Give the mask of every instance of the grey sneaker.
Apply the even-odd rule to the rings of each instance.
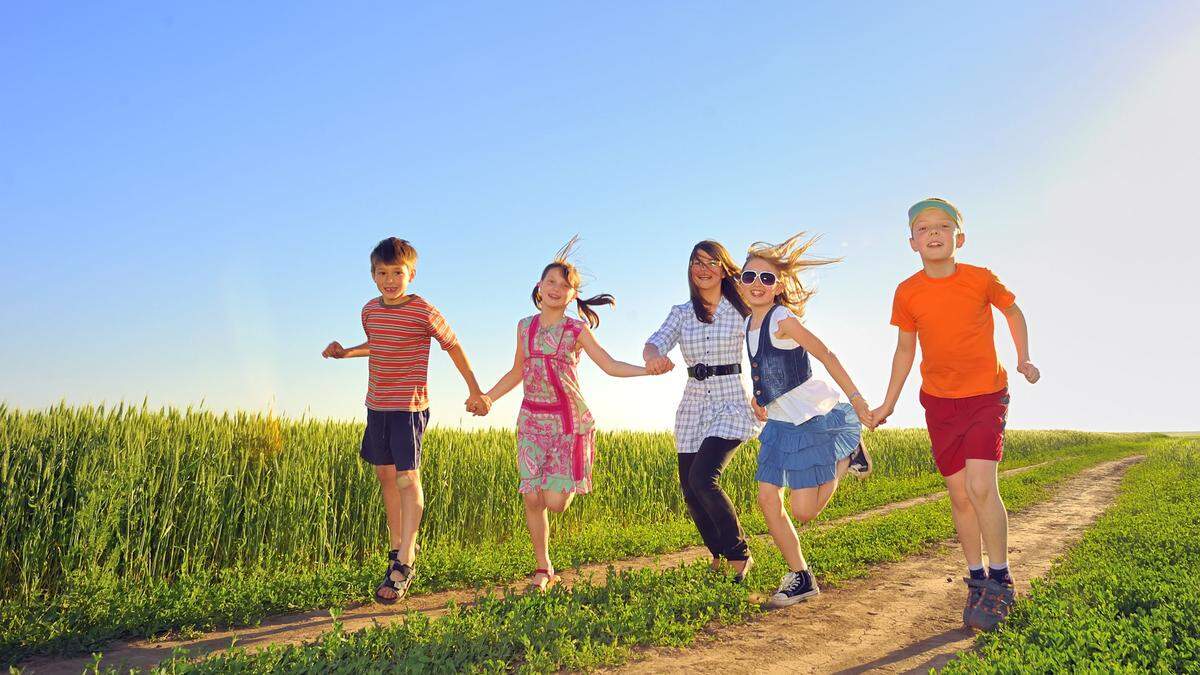
[[[968,594],[966,603],[962,615],[964,624],[972,627],[971,616],[983,595],[986,579],[976,579],[969,577],[965,577],[964,580],[968,588]]]
[[[777,592],[770,597],[767,602],[767,608],[780,608],[793,605],[809,597],[817,595],[820,591],[810,570],[806,570],[799,572],[790,572],[784,575]]]
[[[990,630],[1000,623],[1007,615],[1015,600],[1015,590],[1012,586],[989,579],[981,582],[982,586],[982,594],[976,605],[967,612],[965,622],[970,626],[983,630]]]

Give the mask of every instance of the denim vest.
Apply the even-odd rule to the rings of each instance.
[[[750,358],[754,397],[759,406],[764,407],[789,391],[799,386],[811,378],[811,369],[808,354],[802,347],[791,349],[781,349],[774,346],[771,340],[771,316],[781,305],[775,305],[768,312],[761,324],[757,351]],[[750,355],[749,324],[747,324],[747,351]]]

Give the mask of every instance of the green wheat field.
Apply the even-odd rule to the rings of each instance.
[[[143,407],[57,407],[39,412],[0,408],[0,664],[16,664],[35,654],[87,654],[123,638],[192,634],[217,627],[250,625],[268,615],[369,601],[386,553],[386,529],[374,473],[357,455],[363,424]],[[481,671],[583,669],[621,663],[637,645],[685,644],[708,624],[746,619],[758,611],[747,594],[773,585],[783,562],[767,547],[755,544],[761,570],[751,576],[751,590],[730,585],[714,590],[698,565],[612,574],[605,585],[583,585],[545,598],[497,597],[443,617],[336,638],[337,650],[324,643],[164,664],[164,672],[404,669],[419,663],[433,670]],[[515,434],[509,431],[459,431],[434,428],[427,435],[421,471],[427,497],[415,593],[492,585],[521,578],[531,572],[532,558],[516,487]],[[552,555],[560,568],[678,550],[700,543],[681,501],[671,436],[665,433],[611,432],[599,434],[594,490],[553,521]],[[1002,468],[1044,465],[1001,481],[1012,510],[1046,499],[1052,485],[1095,463],[1135,453],[1150,456],[1136,489],[1168,480],[1194,508],[1198,484],[1196,439],[1152,434],[1107,434],[1066,431],[1011,431]],[[872,519],[804,532],[805,546],[821,546],[823,578],[832,583],[868,573],[871,564],[908,555],[954,535],[944,499]],[[821,519],[827,520],[943,489],[922,430],[887,430],[867,434],[877,471],[868,481],[846,480]],[[758,446],[752,441],[740,450],[721,481],[753,534],[766,532],[755,505],[754,458]],[[1190,625],[1147,663],[1174,666],[1199,643],[1200,593],[1191,581],[1182,593],[1168,594]],[[1174,535],[1184,542],[1177,568],[1200,563],[1200,522],[1193,507]],[[557,622],[553,640],[537,645],[513,637],[560,612],[592,616],[591,623]],[[463,650],[462,645],[484,640],[487,650]]]

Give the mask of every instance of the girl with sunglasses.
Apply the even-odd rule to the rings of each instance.
[[[712,571],[718,571],[727,560],[738,582],[744,578],[753,562],[735,508],[717,481],[738,447],[758,431],[742,376],[743,319],[750,313],[737,290],[736,279],[740,271],[729,252],[718,242],[707,240],[695,244],[689,256],[688,278],[691,300],[673,307],[661,327],[647,340],[643,354],[647,371],[653,374],[668,372],[674,365],[666,355],[678,344],[690,375],[676,413],[674,431],[680,484],[686,507],[712,557]]]
[[[741,292],[751,312],[745,324],[756,413],[767,422],[761,433],[756,479],[759,483],[758,500],[771,534],[791,571],[784,576],[777,592],[768,600],[769,607],[784,607],[820,593],[802,553],[796,530],[784,507],[783,490],[790,489],[791,514],[803,524],[814,520],[828,503],[841,478],[853,466],[857,475],[866,476],[872,465],[861,443],[861,424],[874,429],[871,409],[836,356],[800,322],[812,291],[804,287],[799,275],[808,268],[837,261],[803,257],[816,238],[805,240],[802,232],[777,245],[757,243],[751,247],[739,278]],[[821,362],[850,403],[841,403],[837,389],[812,377],[809,354]]]

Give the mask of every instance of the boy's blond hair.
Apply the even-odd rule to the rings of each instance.
[[[750,246],[747,253],[746,264],[756,258],[766,261],[779,271],[775,298],[775,302],[789,309],[798,317],[803,316],[806,303],[816,291],[805,288],[800,278],[801,273],[809,268],[839,262],[841,258],[803,258],[804,254],[819,239],[817,235],[802,241],[808,233],[799,232],[778,245],[764,242],[756,242]]]

